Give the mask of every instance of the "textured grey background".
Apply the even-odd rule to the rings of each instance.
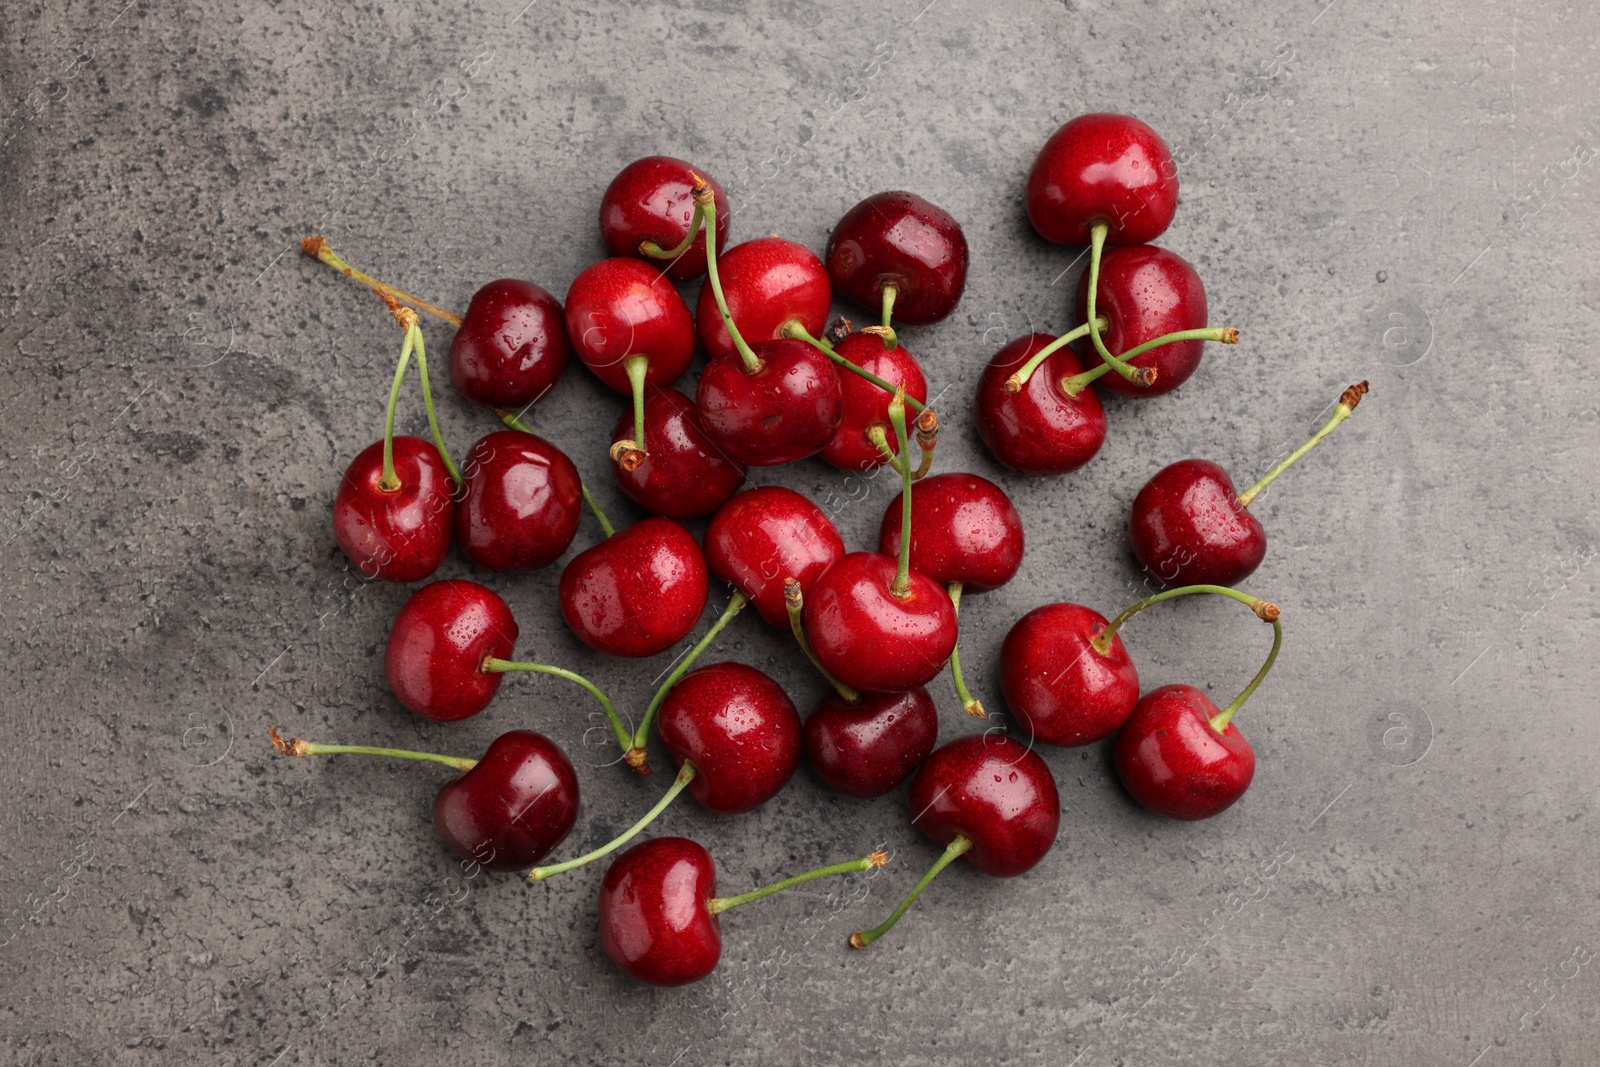
[[[22,1064],[556,1062],[677,1064],[819,1063],[863,1057],[909,1062],[1591,1064],[1600,1034],[1594,709],[1597,397],[1593,360],[1600,17],[1591,5],[1505,0],[1066,3],[774,3],[325,5],[113,2],[8,4],[0,39],[0,353],[4,745],[0,745],[0,1058]],[[514,677],[487,714],[444,729],[410,717],[385,692],[380,647],[407,590],[350,580],[327,521],[338,473],[377,434],[398,335],[371,298],[293,250],[312,231],[376,274],[458,309],[484,279],[526,276],[559,293],[601,251],[593,214],[618,167],[651,151],[695,159],[730,188],[736,240],[774,231],[818,248],[844,208],[884,187],[917,190],[964,220],[974,267],[958,314],[906,337],[946,399],[941,465],[998,476],[965,419],[974,380],[987,355],[1031,326],[1059,330],[1081,261],[1033,236],[1019,208],[1023,176],[1043,138],[1072,114],[1097,109],[1135,112],[1164,134],[1183,164],[1181,209],[1164,242],[1198,264],[1216,316],[1244,333],[1172,397],[1109,405],[1110,439],[1092,466],[1056,481],[1007,480],[1027,521],[1030,552],[1018,582],[971,603],[964,646],[972,675],[995,707],[994,657],[1009,622],[1049,598],[1116,610],[1138,591],[1121,524],[1139,483],[1167,461],[1204,454],[1247,478],[1306,435],[1346,383],[1370,377],[1374,390],[1355,418],[1257,506],[1273,545],[1250,589],[1283,604],[1289,639],[1276,673],[1239,719],[1260,760],[1244,801],[1209,824],[1179,825],[1142,814],[1115,786],[1103,748],[1046,753],[1064,791],[1061,841],[1035,872],[1005,883],[953,868],[894,933],[865,954],[844,947],[848,932],[878,919],[936,853],[909,825],[902,794],[866,804],[828,796],[806,772],[762,811],[727,820],[681,805],[660,826],[707,842],[730,890],[887,843],[896,859],[877,879],[811,887],[727,916],[722,968],[697,987],[663,992],[627,982],[598,951],[592,870],[534,888],[513,877],[463,879],[428,822],[437,769],[375,760],[287,762],[270,752],[264,730],[473,753],[504,728],[535,726],[593,765],[608,757],[583,697],[554,679]],[[1146,684],[1189,680],[1230,698],[1265,651],[1260,625],[1220,600],[1149,612],[1126,635]],[[555,571],[493,581],[520,616],[525,653],[580,667],[636,710],[662,663],[597,662],[559,624]],[[576,366],[534,415],[624,519],[601,439],[621,404]],[[827,501],[851,545],[864,544],[893,490],[809,462],[760,474]],[[563,853],[618,829],[666,785],[583,766],[584,812]],[[775,673],[804,706],[821,691],[781,635],[740,619],[723,647]],[[445,388],[441,418],[458,455],[492,423]],[[945,737],[969,729],[941,678]],[[449,331],[424,323],[442,366]]]

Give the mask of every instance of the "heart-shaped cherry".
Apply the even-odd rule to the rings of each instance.
[[[1130,716],[1139,697],[1138,674],[1123,645],[1104,616],[1089,608],[1068,602],[1043,605],[1026,614],[1008,632],[999,655],[1002,695],[1020,728],[1035,741],[1052,745],[1083,746],[1110,735]]]
[[[779,485],[750,488],[734,496],[712,519],[705,533],[705,552],[711,572],[734,587],[753,603],[760,616],[773,626],[790,627],[784,595],[785,579],[797,579],[802,589],[809,592],[822,572],[844,555],[844,545],[836,527],[820,507],[796,491]]]
[[[579,804],[579,785],[571,763],[561,748],[545,736],[529,730],[508,731],[493,740],[481,759],[460,758],[400,749],[314,743],[294,738],[284,742],[272,728],[269,735],[278,751],[289,756],[352,754],[385,756],[438,763],[463,772],[438,790],[434,806],[434,822],[446,845],[462,859],[494,871],[523,870],[544,858],[567,836],[575,821]]]
[[[465,491],[455,514],[455,534],[464,555],[473,562],[497,571],[514,571],[538,568],[551,564],[567,550],[576,534],[583,506],[581,481],[575,465],[559,448],[535,434],[507,430],[488,434],[475,444],[465,460]]]
[[[1119,245],[1147,243],[1160,236],[1172,222],[1178,199],[1177,168],[1165,143],[1152,128],[1132,116],[1098,113],[1081,115],[1067,122],[1049,138],[1035,160],[1027,180],[1025,196],[1028,218],[1042,237],[1058,244],[1088,244],[1095,224],[1109,226],[1108,244]]]
[[[830,237],[824,257],[833,286],[854,302],[881,314],[881,327],[890,332],[885,339],[893,344],[891,314],[914,326],[943,320],[955,309],[963,293],[968,267],[968,247],[960,225],[949,213],[921,197],[902,190],[873,194],[855,205],[839,220]]]
[[[696,325],[701,342],[712,358],[737,348],[722,316],[717,289],[742,338],[750,345],[785,338],[785,326],[793,321],[813,335],[823,332],[831,309],[832,291],[824,264],[805,246],[778,237],[758,238],[717,253],[717,283],[702,287],[696,307]],[[723,218],[724,206],[717,204],[716,218]],[[714,248],[724,248],[720,232]]]
[[[863,949],[891,929],[939,873],[959,856],[987,875],[1013,878],[1033,868],[1055,843],[1060,823],[1060,801],[1054,778],[1041,757],[1023,744],[1001,734],[966,736],[936,749],[923,763],[912,783],[908,802],[915,826],[946,851],[880,926],[853,934],[850,944]]]
[[[611,465],[618,485],[629,498],[651,513],[680,521],[708,515],[724,504],[746,480],[746,466],[725,454],[711,441],[693,401],[675,389],[651,387],[645,393],[645,428],[651,444],[648,456],[634,451],[635,464],[626,459]],[[620,416],[612,431],[613,446],[639,439],[631,410]]]
[[[691,631],[704,609],[709,593],[709,579],[704,556],[696,540],[684,527],[669,519],[652,517],[610,534],[598,544],[573,557],[563,572],[559,589],[562,614],[571,630],[589,646],[610,656],[651,657],[673,646]]]
[[[1344,390],[1332,417],[1308,440],[1243,493],[1236,494],[1231,478],[1220,465],[1200,459],[1183,460],[1163,468],[1142,487],[1132,504],[1129,533],[1134,554],[1147,571],[1168,586],[1200,584],[1233,585],[1258,569],[1268,546],[1263,526],[1247,508],[1269,484],[1350,416],[1369,387],[1364,380]]]
[[[857,374],[839,374],[842,402],[842,418],[837,430],[820,455],[825,462],[844,470],[868,470],[882,465],[897,453],[897,445],[887,410],[895,388],[904,388],[908,399],[924,405],[927,398],[926,378],[915,358],[903,344],[887,350],[879,338],[857,332],[846,337],[833,348],[839,356],[890,385],[887,389]]]
[[[634,257],[658,264],[673,282],[688,282],[706,272],[705,240],[701,231],[702,215],[697,209],[694,191],[703,185],[710,188],[717,206],[718,243],[727,241],[729,207],[726,195],[718,183],[683,160],[665,156],[649,156],[630,163],[617,174],[603,194],[599,212],[599,227],[603,239],[613,255]]]
[[[534,283],[513,279],[499,279],[485,284],[473,295],[452,342],[449,362],[452,381],[461,396],[486,406],[522,409],[534,403],[556,384],[567,367],[571,354],[562,304],[550,293]]]
[[[1106,436],[1105,412],[1094,389],[1085,383],[1071,393],[1067,383],[1084,372],[1081,364],[1067,342],[1088,332],[1085,327],[1057,338],[1037,332],[1011,341],[991,358],[980,379],[973,409],[979,435],[996,461],[1019,473],[1040,476],[1066,473],[1085,465],[1099,450]],[[1028,365],[1046,351],[1036,373]],[[1017,378],[1025,368],[1030,372],[1021,379]]]
[[[866,798],[880,796],[895,788],[916,770],[934,747],[939,729],[936,705],[924,687],[917,687],[899,694],[865,694],[855,705],[832,693],[815,707],[804,723],[803,740],[807,758],[814,771],[831,789],[850,796]]]

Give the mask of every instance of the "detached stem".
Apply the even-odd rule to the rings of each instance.
[[[900,387],[852,362],[838,353],[831,344],[810,334],[798,320],[790,319],[782,326],[783,336],[802,341],[815,347],[838,366],[874,384],[892,394]],[[919,413],[926,409],[923,403],[908,395],[905,399],[908,406]]]
[[[1283,635],[1281,622],[1274,620],[1272,624],[1274,629],[1274,640],[1268,656],[1262,666],[1247,687],[1223,710],[1209,720],[1211,727],[1220,733],[1224,730],[1236,713],[1253,694],[1269,673],[1280,651]]]
[[[487,656],[479,666],[482,673],[527,672],[546,674],[566,679],[584,688],[600,703],[606,714],[622,749],[626,752],[629,746],[630,733],[623,724],[610,698],[596,685],[585,677],[567,669],[554,666],[529,662],[504,660]]]
[[[704,219],[704,212],[701,206],[696,203],[687,234],[677,246],[670,250],[662,250],[656,241],[648,239],[641,242],[639,246],[640,253],[649,258],[665,260],[676,260],[687,252],[698,234]]]
[[[540,881],[560,873],[577,868],[611,853],[637,835],[665,810],[678,795],[690,784],[696,773],[693,763],[686,761],[682,765],[672,785],[655,805],[636,823],[613,840],[588,853],[570,860],[551,865],[535,868],[528,876],[535,881]]]
[[[1313,448],[1352,414],[1361,399],[1368,391],[1368,382],[1364,380],[1347,388],[1342,395],[1333,415],[1311,438],[1268,472],[1265,476],[1237,498],[1240,508],[1247,508],[1270,483]]]
[[[816,879],[840,874],[857,873],[881,867],[887,862],[888,856],[886,852],[879,850],[859,859],[836,864],[793,876],[768,886],[732,897],[713,898],[706,903],[712,915],[717,915],[729,909],[756,901],[796,885],[802,884]]]
[[[1100,655],[1107,655],[1112,641],[1118,631],[1129,619],[1152,605],[1181,596],[1201,593],[1225,596],[1248,606],[1264,621],[1276,623],[1281,611],[1276,605],[1228,587],[1208,584],[1197,584],[1169,590],[1153,595],[1140,601],[1123,611],[1110,622],[1105,630],[1091,639],[1090,644]]]
[[[379,489],[385,492],[397,492],[401,487],[401,482],[395,471],[393,461],[393,441],[396,410],[404,375],[414,348],[414,332],[407,330],[393,380],[385,418],[383,454],[383,471],[379,483]]]
[[[631,766],[636,752],[642,764],[644,750],[655,715],[667,696],[697,659],[722,631],[747,604],[748,600],[741,592],[735,591],[721,615],[705,634],[680,660],[678,664],[654,695],[632,737],[632,749],[629,753]]]
[[[741,335],[730,313],[720,282],[716,248],[716,210],[713,193],[707,183],[696,188],[695,195],[696,204],[704,212],[707,261],[707,281],[710,286],[722,320],[747,371],[752,374],[758,373],[763,367],[762,361],[757,357]]]
[[[275,748],[284,755],[294,757],[353,754],[381,756],[437,763],[462,772],[472,769],[480,761],[470,758],[454,757],[417,751],[379,747],[318,743],[292,738],[286,741],[281,738],[274,727],[269,727],[269,735]]]
[[[953,861],[972,847],[972,841],[959,833],[947,847],[945,851],[887,919],[879,925],[867,931],[858,931],[851,936],[850,943],[853,948],[863,949],[884,935],[895,925],[932,881]]]
[[[828,681],[843,700],[852,705],[860,704],[862,698],[859,692],[842,682],[823,666],[817,657],[805,633],[803,623],[803,592],[798,581],[788,577],[785,581],[785,603],[793,634],[802,651],[822,676]]]
[[[980,701],[972,696],[966,685],[960,663],[958,642],[950,657],[950,666],[954,687],[965,711],[968,715],[978,718],[986,718],[987,714]],[[960,604],[965,583],[958,581],[950,583],[948,590],[954,608],[959,618]]]
[[[377,280],[349,265],[328,246],[324,238],[312,235],[301,242],[302,251],[357,281],[379,292],[420,308],[457,328],[461,326],[463,321],[461,317],[392,286]]]
[[[1102,359],[1126,379],[1142,386],[1148,386],[1156,380],[1157,372],[1152,368],[1134,368],[1109,352],[1100,335],[1099,320],[1096,311],[1098,280],[1105,239],[1110,225],[1102,221],[1091,225],[1091,245],[1086,307],[1091,340]]]
[[[1035,353],[1005,381],[1004,386],[1007,391],[1015,393],[1021,390],[1038,366],[1057,351],[1090,332],[1090,324],[1086,322],[1052,341]],[[1109,327],[1109,321],[1101,316],[1098,321],[1103,329]]]
[[[903,483],[900,551],[896,576],[890,588],[891,595],[902,601],[910,597],[910,556],[912,525],[912,497],[913,475],[908,461],[902,463],[900,467]],[[888,407],[888,414],[895,431],[899,451],[902,456],[908,456],[909,441],[906,426],[904,389],[899,389]]]

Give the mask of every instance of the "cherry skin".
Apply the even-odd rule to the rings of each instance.
[[[819,454],[824,461],[843,470],[868,470],[882,465],[888,461],[868,436],[868,430],[877,425],[884,431],[885,444],[898,454],[898,443],[887,412],[894,395],[880,386],[853,373],[838,374],[843,404],[841,421],[832,438]],[[927,397],[926,379],[916,359],[902,343],[890,351],[878,337],[864,334],[851,334],[835,347],[836,352],[850,362],[894,385],[904,386],[909,397],[925,404]]]
[[[606,953],[623,972],[640,981],[657,986],[679,986],[701,980],[714,970],[721,956],[720,919],[708,908],[716,889],[716,870],[711,856],[701,845],[682,837],[648,839],[624,851],[609,867],[601,885],[598,910],[600,941]]]
[[[845,553],[840,533],[821,508],[796,491],[778,485],[751,488],[733,497],[712,519],[705,533],[705,552],[711,572],[744,594],[767,623],[788,630],[790,626],[784,588],[786,578],[798,580],[803,594],[808,597],[818,577]]]
[[[638,258],[664,271],[673,282],[686,282],[706,273],[706,248],[703,227],[684,254],[671,261],[645,255],[639,246],[648,240],[663,250],[677,249],[687,234],[694,215],[694,176],[698,175],[710,185],[715,201],[717,248],[726,247],[730,213],[727,199],[722,187],[705,173],[680,159],[664,156],[649,156],[630,163],[614,177],[601,199],[599,218],[600,234],[613,255]]]
[[[966,593],[986,592],[1007,583],[1015,576],[1023,559],[1025,542],[1021,518],[1010,498],[999,486],[981,476],[963,472],[947,472],[918,480],[912,499],[912,537],[910,562],[912,569],[943,585],[961,582]],[[885,555],[899,557],[903,494],[898,494],[886,509],[880,525],[879,548]]]
[[[653,514],[677,520],[696,519],[718,510],[746,480],[746,466],[724,454],[710,439],[693,401],[675,389],[650,387],[646,390],[644,415],[648,455],[631,471],[616,463],[610,464],[618,485],[630,499]],[[622,414],[612,431],[612,442],[637,440],[631,407]]]
[[[393,464],[402,486],[391,493],[381,488],[383,441],[373,443],[356,456],[345,472],[335,498],[332,515],[335,539],[349,560],[366,576],[397,582],[413,582],[432,575],[448,550],[455,506],[449,474],[433,442],[418,437],[397,435],[393,439]]]
[[[1040,150],[1027,180],[1025,199],[1030,221],[1045,240],[1065,244],[1090,244],[1090,227],[1099,221],[1109,224],[1106,245],[1125,245],[1151,242],[1166,230],[1174,215],[1178,198],[1177,168],[1165,143],[1148,125],[1129,115],[1099,113],[1077,116],[1058,129]]]
[[[804,602],[804,628],[820,664],[848,687],[868,692],[901,692],[927,683],[941,671],[956,647],[958,627],[955,609],[945,588],[914,570],[910,572],[910,590],[905,598],[896,597],[891,590],[898,567],[897,558],[873,552],[848,553],[822,573]]]
[[[674,646],[690,632],[703,612],[710,589],[704,554],[691,534],[678,523],[662,518],[648,518],[621,530],[571,559],[563,572],[558,591],[563,617],[576,635],[596,651],[621,657],[648,657]]]
[[[961,226],[948,212],[910,192],[894,191],[874,194],[851,208],[835,226],[824,255],[832,285],[851,300],[875,312],[881,308],[885,285],[896,288],[893,315],[908,324],[921,325],[943,320],[954,310],[963,293],[968,267],[968,247]]]
[[[570,833],[579,809],[579,786],[573,767],[564,752],[551,739],[530,730],[514,730],[496,737],[478,764],[438,790],[434,806],[434,821],[446,844],[459,856],[494,871],[526,870],[547,856]]]
[[[417,714],[436,721],[453,721],[470,717],[485,708],[500,686],[501,674],[481,670],[484,659],[510,657],[520,630],[506,602],[489,588],[467,580],[451,579],[432,582],[413,594],[398,614],[389,634],[384,658],[388,684],[402,704]]]
[[[832,289],[821,261],[804,245],[771,236],[748,241],[718,254],[718,272],[729,313],[745,341],[751,345],[782,338],[784,326],[793,319],[815,337],[823,334],[831,308]],[[699,337],[709,355],[715,357],[735,349],[709,284],[701,289],[695,315]],[[718,219],[724,218],[719,206]]]
[[[531,282],[501,278],[483,285],[473,296],[451,345],[449,361],[451,379],[460,394],[470,400],[491,407],[522,408],[533,403],[557,383],[569,363],[571,352],[562,305],[552,294]]]
[[[805,756],[819,778],[833,790],[853,797],[870,798],[888,793],[913,773],[933,749],[939,729],[936,705],[925,688],[917,687],[898,694],[865,694],[859,704],[852,705],[833,693],[816,705],[803,726]]]
[[[1041,756],[1021,743],[1001,734],[968,735],[936,749],[923,763],[912,783],[909,800],[914,822],[922,833],[941,846],[948,846],[958,834],[973,842],[962,858],[978,870],[996,877],[1014,877],[1034,867],[1051,848],[1059,831],[1060,801],[1054,778]]]
[[[1112,353],[1121,353],[1168,333],[1205,327],[1208,311],[1205,291],[1199,275],[1185,259],[1170,251],[1149,244],[1108,249],[1101,260],[1096,312],[1110,321],[1101,338]],[[1193,340],[1167,343],[1130,360],[1132,367],[1157,369],[1157,380],[1148,387],[1134,384],[1117,373],[1104,374],[1095,384],[1109,391],[1127,396],[1150,397],[1172,391],[1193,375],[1202,358],[1205,341]],[[1087,320],[1087,271],[1079,283],[1076,307],[1080,320]],[[1080,346],[1087,366],[1092,368],[1103,362],[1091,343]]]
[[[628,395],[632,389],[623,361],[632,355],[647,358],[646,385],[668,386],[688,369],[694,354],[694,324],[686,305],[659,268],[635,259],[618,257],[600,261],[581,271],[568,290],[565,313],[569,338],[579,358],[609,388]]]
[[[1200,584],[1233,585],[1254,573],[1266,554],[1267,540],[1263,525],[1245,508],[1239,506],[1233,482],[1225,470],[1213,462],[1189,458],[1163,468],[1140,489],[1131,508],[1129,531],[1134,554],[1148,572],[1169,586]]]
[[[466,490],[455,512],[455,530],[463,555],[476,564],[498,571],[517,571],[549,566],[568,549],[577,531],[583,507],[579,474],[571,460],[558,448],[534,434],[502,430],[482,437],[468,454],[463,469]]]
[[[703,808],[723,814],[736,814],[754,809],[776,794],[791,779],[800,759],[802,729],[798,713],[784,690],[766,674],[744,664],[725,662],[694,669],[684,676],[670,692],[658,711],[659,735],[678,765],[691,761],[697,771],[688,788]]]
[[[709,437],[730,458],[754,466],[786,463],[818,453],[832,440],[844,413],[839,376],[833,363],[812,346],[798,340],[782,339],[753,343],[751,347],[762,367],[751,374],[737,351],[730,349],[708,361],[698,382],[697,406]]]
[[[1127,720],[1139,698],[1138,675],[1118,636],[1114,636],[1106,653],[1099,653],[1089,642],[1108,626],[1108,620],[1093,610],[1070,602],[1044,605],[1023,616],[1009,631],[1001,648],[1000,675],[1003,695],[1020,728],[1038,743],[1068,746],[1086,745],[1111,734]]]
[[[1231,721],[1219,733],[1209,721],[1220,712],[1204,693],[1190,685],[1165,685],[1144,695],[1116,738],[1112,759],[1119,778],[1137,802],[1149,810],[1177,819],[1196,820],[1217,815],[1243,796],[1253,777],[1255,762],[1253,750]]]
[[[1062,380],[1084,370],[1069,345],[1056,351],[1034,370],[1018,393],[1007,391],[1005,381],[1033,355],[1056,338],[1038,332],[1010,342],[992,357],[981,376],[975,401],[975,417],[980,437],[998,462],[1019,473],[1038,476],[1060,475],[1082,467],[1097,453],[1106,438],[1106,415],[1092,384],[1074,396],[1068,396],[1061,387]]]

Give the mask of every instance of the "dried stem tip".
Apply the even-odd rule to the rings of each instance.
[[[280,753],[288,756],[299,757],[308,755],[309,751],[308,743],[298,738],[292,738],[286,741],[280,737],[276,730],[275,726],[269,726],[269,735],[274,746]]]
[[[867,944],[862,937],[862,932],[859,931],[852,934],[849,940],[850,946],[854,949],[865,949]]]
[[[1280,618],[1281,612],[1278,606],[1270,602],[1257,600],[1252,609],[1257,616],[1264,621],[1270,623],[1276,622]]]
[[[640,449],[635,441],[625,439],[614,442],[609,451],[609,457],[625,472],[631,472],[637,469],[647,457],[647,453]]]
[[[1340,404],[1349,409],[1354,410],[1358,405],[1361,399],[1369,390],[1368,381],[1363,380],[1345,389],[1340,399]]]
[[[896,336],[895,332],[890,328],[879,325],[870,326],[862,328],[861,333],[882,338],[892,338]]]
[[[1237,344],[1239,341],[1239,332],[1237,328],[1229,327],[1223,328],[1219,339],[1220,343],[1229,344]]]
[[[933,447],[936,441],[940,426],[938,416],[932,408],[925,408],[916,419],[915,425],[919,447],[925,450]]]
[[[798,608],[803,604],[803,589],[797,579],[790,577],[784,580],[784,594],[787,605]]]
[[[866,858],[874,868],[881,868],[888,862],[889,856],[887,850],[876,850],[867,856]]]
[[[303,253],[313,258],[320,258],[322,252],[326,245],[325,238],[314,235],[302,239],[301,246]]]
[[[693,200],[700,206],[714,205],[714,194],[708,182],[696,173],[690,171],[690,177],[693,184]]]
[[[648,764],[648,757],[647,752],[644,748],[634,747],[628,749],[624,756],[624,762],[637,774],[644,776],[649,776],[652,772]]]
[[[839,317],[829,326],[825,334],[825,340],[834,345],[841,343],[853,331],[853,323],[849,318]]]

